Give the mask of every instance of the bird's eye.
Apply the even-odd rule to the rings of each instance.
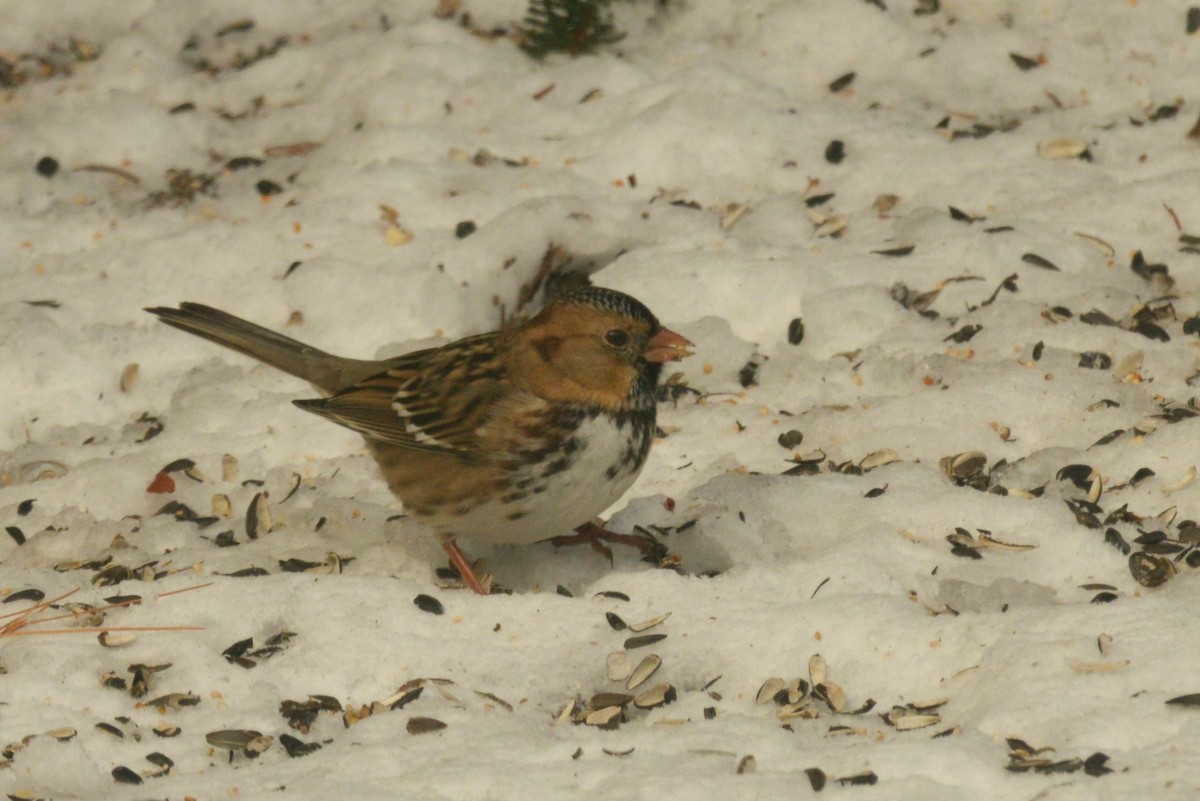
[[[617,348],[623,347],[628,343],[629,339],[628,333],[620,329],[611,329],[605,335],[605,341],[610,345]]]

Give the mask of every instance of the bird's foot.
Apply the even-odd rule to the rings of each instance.
[[[587,523],[575,528],[575,534],[559,536],[550,539],[551,544],[557,547],[585,544],[591,545],[592,549],[606,557],[611,564],[613,560],[612,550],[604,543],[609,543],[634,547],[642,552],[644,560],[657,564],[667,557],[667,549],[662,543],[647,534],[622,534],[610,531],[594,523]]]

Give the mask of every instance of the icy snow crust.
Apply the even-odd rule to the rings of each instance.
[[[142,605],[109,611],[103,625],[201,628],[143,633],[120,649],[101,648],[93,632],[0,638],[0,743],[11,743],[0,788],[44,798],[672,799],[809,797],[811,767],[829,777],[823,795],[900,799],[1196,798],[1200,712],[1164,702],[1200,690],[1199,579],[1188,567],[1157,589],[1137,584],[1124,556],[1066,506],[1084,491],[1054,476],[1066,464],[1090,464],[1103,478],[1102,508],[1150,516],[1177,506],[1169,531],[1200,514],[1199,485],[1184,482],[1200,461],[1200,418],[1135,432],[1140,420],[1195,396],[1196,340],[1182,325],[1197,312],[1198,255],[1180,251],[1180,233],[1200,233],[1200,142],[1186,136],[1196,119],[1200,34],[1187,34],[1183,3],[943,2],[936,14],[914,15],[915,2],[690,2],[613,4],[627,39],[596,56],[532,61],[508,39],[477,35],[424,2],[71,2],[8,3],[0,53],[44,52],[75,37],[99,45],[99,58],[5,91],[0,111],[0,203],[5,255],[0,265],[0,522],[27,538],[0,537],[0,588],[101,605],[112,594],[141,594]],[[356,436],[290,407],[312,390],[288,377],[155,323],[142,306],[205,301],[343,355],[377,357],[495,328],[554,243],[595,267],[594,282],[634,294],[698,347],[679,369],[694,390],[660,409],[664,432],[641,479],[612,511],[611,527],[661,526],[683,574],[617,552],[614,566],[586,548],[466,546],[512,594],[481,597],[435,584],[443,553],[392,500]],[[610,628],[606,611],[631,624],[670,611],[661,643],[628,652],[631,663],[657,652],[678,700],[655,710],[633,709],[615,732],[554,721],[567,702],[625,688],[607,677],[606,660],[632,633]],[[821,701],[783,727],[775,701],[755,702],[766,679],[805,677],[816,653],[859,715],[835,714]],[[321,693],[357,710],[420,678],[446,679],[403,707],[344,727],[340,714],[321,711],[307,734],[288,728],[279,703]],[[1062,761],[1106,754],[1111,774],[1007,772],[1013,736]],[[101,684],[102,673],[167,663],[141,701],[190,691],[199,704],[163,711]],[[1165,340],[1079,319],[1095,308],[1117,321],[1164,294],[1176,294]],[[969,450],[985,453],[994,484],[1044,494],[1004,496],[955,485],[938,461]],[[219,173],[217,191],[185,203],[148,203],[169,168]],[[104,558],[175,574],[99,588],[88,571],[54,567]],[[206,733],[248,728],[277,738],[257,760],[209,748]],[[221,657],[236,641],[295,632],[284,650],[246,669]],[[901,732],[879,716],[894,706],[943,698],[937,725]],[[233,514],[206,528],[153,513],[172,499],[208,516],[214,493],[229,496]],[[520,20],[524,2],[462,3],[482,32]],[[1032,550],[979,549],[981,560],[950,552],[956,527]],[[173,759],[171,773],[133,789],[113,782],[114,767],[149,773],[152,750]],[[331,551],[348,561],[340,574],[283,572],[279,559],[323,561]],[[274,529],[246,538],[245,510],[266,489]],[[191,458],[198,480],[173,472],[174,493],[145,491],[164,464]],[[1082,141],[1091,159],[1043,159],[1037,145],[1058,138]],[[282,38],[278,52],[241,70],[197,71],[199,57],[218,67]],[[1136,250],[1169,268],[1174,287],[1128,268]],[[898,459],[860,475],[829,470],[887,449]],[[941,288],[922,315],[898,302],[900,283],[913,295]],[[814,450],[828,457],[816,475],[780,475]],[[286,755],[281,734],[324,745],[301,759]],[[411,602],[422,592],[440,599],[446,614],[430,615]],[[416,715],[449,724],[433,734],[407,732]],[[841,786],[834,779],[871,771],[876,786]],[[1079,367],[1083,351],[1110,356],[1107,369]],[[221,172],[238,155],[265,158],[261,166]],[[321,145],[297,156],[267,149],[306,141]],[[83,166],[108,165],[138,176],[136,184]],[[50,179],[33,169],[48,154],[62,166]],[[254,185],[265,178],[284,190],[265,202]],[[1092,604],[1097,584],[1112,586],[1113,602]],[[169,740],[150,731],[166,720],[182,730]],[[776,439],[794,428],[804,442],[787,450]],[[824,158],[831,140],[844,142],[844,161]],[[747,361],[760,364],[750,387],[738,380]],[[128,364],[140,365],[126,392],[117,383]],[[223,476],[222,455],[237,457],[237,477]],[[63,743],[45,733],[65,726],[79,733]],[[213,539],[228,529],[240,544],[221,549]],[[803,341],[787,341],[793,319],[803,319]],[[856,78],[838,94],[828,84],[851,71]],[[967,325],[982,327],[970,340],[947,339]],[[256,26],[215,36],[242,17]],[[1139,524],[1113,525],[1130,542]],[[223,576],[255,566],[268,576]],[[1041,64],[1021,71],[1010,53]],[[1021,260],[1033,252],[1059,270]]]

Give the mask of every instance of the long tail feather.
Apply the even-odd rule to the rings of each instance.
[[[184,302],[179,308],[157,307],[145,309],[168,325],[217,343],[307,381],[326,394],[332,394],[367,376],[386,368],[379,363],[338,357],[217,309],[200,304]]]

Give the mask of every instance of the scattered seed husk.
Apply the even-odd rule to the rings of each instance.
[[[587,705],[589,709],[593,711],[613,706],[622,707],[626,706],[634,700],[634,696],[626,693],[608,692],[601,692],[594,695],[588,700]]]
[[[973,451],[945,457],[939,460],[939,465],[944,474],[956,481],[969,482],[981,476],[987,467],[987,455],[981,452]]]
[[[794,704],[785,704],[778,708],[776,712],[776,717],[780,722],[785,724],[791,721],[801,719],[813,719],[819,717],[821,714],[806,701]]]
[[[172,665],[168,664],[153,665],[137,664],[128,666],[127,670],[132,674],[129,690],[132,697],[141,698],[148,692],[150,677],[154,674],[167,670]]]
[[[649,635],[640,635],[626,639],[623,646],[627,650],[631,650],[652,645],[666,639],[667,634],[651,634]]]
[[[811,787],[814,792],[821,792],[827,784],[827,775],[819,768],[813,767],[807,768],[804,772],[808,779]]]
[[[112,769],[111,774],[114,780],[119,783],[138,785],[143,784],[143,779],[133,770],[125,766],[118,766]]]
[[[656,655],[652,654],[643,658],[628,678],[625,685],[627,689],[632,690],[644,683],[661,667],[662,659]]]
[[[750,211],[752,207],[748,204],[740,203],[731,203],[724,207],[721,218],[720,225],[721,230],[727,230],[733,227],[744,215]]]
[[[890,257],[903,257],[912,254],[915,250],[916,245],[907,245],[890,248],[871,250],[872,254]]]
[[[778,436],[777,441],[781,447],[791,450],[799,446],[803,440],[803,434],[794,428],[789,431],[782,433]]]
[[[127,566],[119,564],[110,564],[94,574],[91,580],[93,584],[99,587],[112,586],[131,579],[134,577],[133,571]]]
[[[1055,138],[1040,142],[1037,148],[1039,156],[1048,160],[1060,160],[1084,157],[1088,150],[1088,143],[1078,139],[1068,138]]]
[[[253,758],[266,751],[274,741],[274,737],[270,735],[262,735],[248,742],[242,752],[248,757]]]
[[[555,717],[553,725],[558,726],[571,720],[579,703],[575,698],[566,703]]]
[[[846,702],[845,693],[839,685],[831,681],[827,681],[822,683],[814,683],[813,690],[813,696],[825,701],[830,710],[836,713],[846,712]]]
[[[3,603],[40,602],[45,598],[45,593],[41,590],[34,588],[28,588],[20,591],[13,592],[5,596]]]
[[[219,493],[213,495],[211,501],[211,506],[213,514],[222,518],[229,518],[232,514],[232,507],[230,499],[227,495]]]
[[[191,693],[181,692],[167,694],[153,699],[149,701],[144,702],[144,706],[163,708],[178,709],[199,704],[201,700],[199,696]]]
[[[628,629],[636,634],[659,625],[667,620],[671,615],[670,611],[666,613],[637,623],[628,624]]]
[[[788,704],[798,704],[802,703],[809,697],[811,690],[811,686],[809,682],[802,678],[797,677],[788,683],[786,690],[786,700]]]
[[[589,712],[583,720],[586,725],[593,726],[604,729],[616,729],[620,724],[622,716],[622,708],[619,706],[610,706]]]
[[[946,697],[940,697],[908,704],[908,708],[921,712],[929,712],[938,709],[948,703],[950,699]]]
[[[617,750],[619,749],[612,749],[605,747],[600,750],[607,755],[620,758],[630,755],[635,751],[635,747],[631,747],[627,749]]]
[[[872,771],[867,771],[835,779],[840,784],[844,785],[856,786],[873,785],[877,783],[879,777]]]
[[[1200,708],[1200,693],[1193,693],[1175,697],[1168,700],[1164,703],[1171,705],[1193,708]]]
[[[1041,64],[1040,60],[1036,58],[1027,57],[1011,51],[1009,55],[1011,61],[1022,71],[1027,71],[1038,68]]]
[[[1073,234],[1097,248],[1105,257],[1110,259],[1115,257],[1115,248],[1110,244],[1101,238],[1082,232],[1077,231]]]
[[[1088,590],[1092,591],[1101,590],[1116,590],[1116,588],[1110,584],[1090,583],[1086,584],[1079,584],[1079,590]]]
[[[808,663],[809,679],[813,686],[825,683],[828,677],[828,667],[824,658],[819,654],[813,654],[810,658]]]
[[[1162,585],[1176,574],[1177,568],[1171,560],[1161,556],[1137,552],[1130,555],[1129,560],[1130,571],[1134,578],[1142,585],[1148,587],[1154,587]]]
[[[976,543],[982,547],[986,547],[999,550],[1016,551],[1023,551],[1032,550],[1040,547],[1035,544],[1028,544],[1012,543],[999,540],[987,532],[982,532]]]
[[[941,722],[941,715],[936,713],[922,713],[900,707],[893,710],[883,716],[884,720],[899,731],[907,731],[934,726]]]
[[[101,721],[95,724],[95,728],[105,732],[120,739],[124,739],[125,736],[123,731],[113,724]]]
[[[257,539],[259,535],[269,532],[272,526],[271,516],[266,491],[256,493],[248,508],[245,525],[247,537],[252,540]]]
[[[98,640],[101,646],[108,648],[116,648],[128,645],[136,641],[138,637],[134,634],[129,632],[111,632],[105,631],[98,634]]]
[[[408,733],[413,735],[430,733],[447,728],[447,724],[437,719],[429,717],[411,717],[406,724],[406,729]]]
[[[1114,377],[1122,381],[1135,380],[1140,380],[1140,372],[1142,368],[1144,360],[1144,351],[1139,350],[1131,353],[1120,359],[1111,370]]]
[[[47,735],[60,742],[67,742],[74,738],[77,734],[77,730],[71,727],[59,727],[46,732]]]
[[[236,480],[239,468],[237,458],[231,454],[225,453],[222,457],[221,463],[222,467],[222,477],[224,481],[231,482]]]
[[[206,742],[213,747],[234,751],[242,751],[263,736],[261,732],[254,730],[230,729],[210,732],[205,735]]]
[[[184,457],[172,461],[159,470],[159,474],[168,474],[186,471],[195,468],[195,463],[192,459]]]
[[[1194,482],[1197,476],[1197,468],[1192,465],[1180,480],[1170,485],[1161,487],[1161,491],[1165,494],[1169,494],[1184,489]]]
[[[899,456],[893,449],[885,448],[869,454],[860,461],[858,465],[864,472],[879,467],[901,460]]]
[[[676,690],[672,685],[665,683],[659,683],[645,690],[634,699],[634,706],[643,709],[653,709],[674,702],[677,698]]]
[[[780,677],[769,677],[760,688],[756,696],[756,704],[765,704],[773,700],[779,692],[785,690],[786,686],[785,680]]]
[[[836,238],[841,234],[848,224],[848,218],[842,215],[835,215],[818,224],[814,232],[814,236]]]
[[[181,731],[179,726],[164,721],[156,724],[152,730],[155,735],[161,738],[172,738],[178,736]]]
[[[617,651],[609,654],[606,659],[607,674],[610,681],[623,681],[630,677],[633,671],[633,667],[625,651]]]
[[[1169,526],[1171,525],[1177,515],[1178,510],[1176,506],[1171,506],[1161,511],[1152,518],[1164,525]]]
[[[856,72],[852,71],[840,76],[830,83],[828,88],[831,93],[838,93],[850,86],[856,76]]]
[[[367,705],[363,705],[359,707],[347,707],[344,711],[342,717],[343,726],[348,728],[369,717],[373,714],[372,706]]]
[[[294,758],[302,757],[321,749],[323,747],[321,743],[306,743],[291,735],[286,733],[280,735],[279,740],[281,745],[289,757]]]
[[[1077,522],[1086,527],[1091,528],[1100,528],[1102,525],[1098,513],[1103,511],[1099,506],[1083,499],[1069,499],[1064,502],[1072,512]]]
[[[490,701],[510,712],[514,711],[513,705],[492,693],[475,689],[475,694]]]
[[[797,317],[790,322],[788,327],[787,338],[790,345],[799,345],[803,340],[805,331],[803,322],[801,318]]]
[[[391,695],[378,702],[390,711],[401,709],[421,696],[424,689],[423,685],[412,687],[406,685]],[[327,697],[310,696],[310,699],[315,699],[322,709],[330,709],[328,702],[332,701],[336,706],[332,711],[340,711],[340,704],[334,699],[322,700]]]
[[[1026,253],[1021,256],[1022,261],[1037,267],[1053,271],[1060,271],[1059,267],[1047,259],[1035,253]]]
[[[436,615],[442,615],[444,612],[444,606],[439,600],[426,594],[419,594],[413,598],[414,605],[422,611]]]
[[[615,631],[621,631],[626,629],[627,625],[621,617],[615,613],[611,612],[605,612],[606,619],[611,628]]]
[[[101,675],[101,685],[107,689],[126,690],[128,686],[127,681],[122,677],[117,676],[114,672],[107,672]]]
[[[969,224],[980,221],[986,220],[986,216],[975,216],[953,206],[949,206],[948,208],[951,219]]]
[[[885,193],[877,196],[872,203],[872,207],[877,213],[882,215],[892,210],[901,200],[900,196],[890,193]]]
[[[1146,435],[1153,432],[1165,424],[1163,420],[1152,416],[1142,418],[1134,425],[1134,431],[1141,435]]]
[[[128,363],[122,370],[120,375],[119,384],[120,391],[126,393],[130,392],[137,381],[139,369],[139,363]]]

